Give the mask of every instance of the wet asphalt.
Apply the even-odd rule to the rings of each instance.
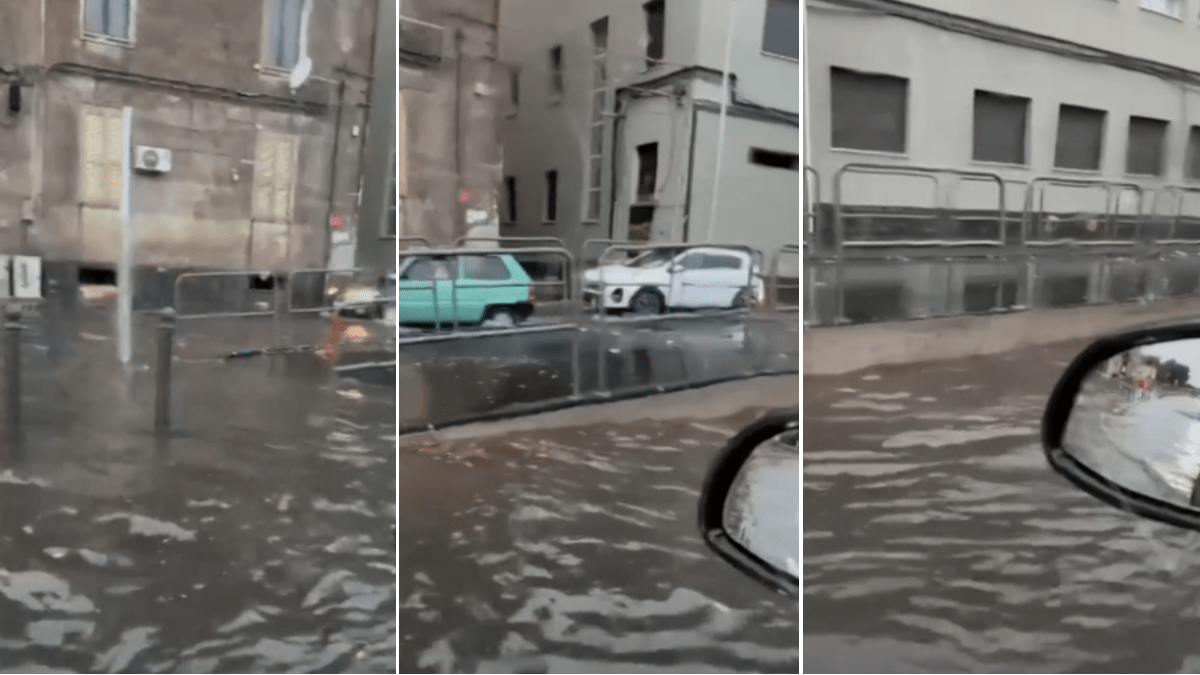
[[[31,321],[22,352],[24,455],[17,457],[6,443],[0,470],[0,672],[395,672],[395,390],[337,377],[310,353],[235,362],[180,362],[175,365],[175,436],[163,443],[152,437],[152,331],[139,331],[134,369],[126,374],[116,362],[111,336],[85,331],[53,347],[45,324]]]
[[[1194,590],[1200,580],[1200,535],[1139,520],[1077,491],[1048,469],[1037,436],[1044,400],[1067,362],[1087,344],[1080,342],[984,358],[865,371],[838,377],[806,377],[804,415],[804,667],[806,672],[1195,672],[1200,669],[1200,600]]]

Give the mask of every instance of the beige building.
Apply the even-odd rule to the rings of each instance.
[[[178,271],[198,268],[276,270],[326,267],[338,247],[365,235],[391,249],[380,222],[360,222],[362,187],[375,39],[390,27],[378,25],[379,0],[46,0],[42,2],[0,1],[0,252],[44,255],[48,277],[112,284],[121,245],[118,214],[121,195],[121,109],[131,107],[135,171],[131,180],[131,212],[137,240],[140,304],[155,303]],[[307,74],[290,84],[294,69]]]

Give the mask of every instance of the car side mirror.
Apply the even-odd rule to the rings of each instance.
[[[707,546],[725,562],[774,591],[797,600],[799,596],[798,572],[800,525],[799,504],[800,484],[799,411],[791,410],[768,414],[740,431],[714,459],[702,489],[699,506],[699,528]]]
[[[681,263],[672,263],[669,268],[670,273],[677,273],[683,271],[684,267]]]
[[[1043,443],[1050,466],[1081,490],[1113,506],[1150,520],[1200,532],[1200,322],[1140,329],[1098,341],[1083,351],[1069,366],[1051,395],[1043,419]]]

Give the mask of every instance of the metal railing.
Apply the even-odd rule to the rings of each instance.
[[[794,255],[798,257],[801,255],[801,246],[797,244],[789,244],[776,249],[772,256],[769,270],[768,281],[769,296],[766,303],[767,308],[773,311],[798,311],[801,305],[799,298],[799,292],[802,285],[799,281],[799,275],[803,273],[799,260],[797,262],[797,282],[790,284],[781,283],[779,272],[781,259],[786,256]],[[781,305],[779,296],[781,290],[795,290],[797,294],[797,305]]]
[[[1020,243],[1024,246],[1098,245],[1117,246],[1132,245],[1142,238],[1142,220],[1145,197],[1144,189],[1135,183],[1125,182],[1114,182],[1097,179],[1050,177],[1036,177],[1029,182],[1025,196],[1020,232]],[[1046,210],[1046,191],[1048,187],[1072,188],[1079,190],[1103,190],[1105,208],[1101,213],[1080,210],[1069,210],[1070,218]],[[1137,209],[1133,216],[1133,237],[1129,238],[1119,236],[1121,195],[1131,191],[1137,198]],[[1054,236],[1063,225],[1079,224],[1074,236]]]

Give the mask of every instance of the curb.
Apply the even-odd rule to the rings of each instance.
[[[650,385],[627,388],[606,393],[595,392],[574,397],[561,398],[525,404],[520,404],[501,410],[471,415],[439,424],[415,425],[399,428],[396,433],[397,437],[412,435],[471,424],[502,421],[537,414],[552,412],[585,406],[646,398],[651,396],[703,388],[725,383],[767,377],[799,375],[802,371],[798,369],[772,369],[670,385]]]

